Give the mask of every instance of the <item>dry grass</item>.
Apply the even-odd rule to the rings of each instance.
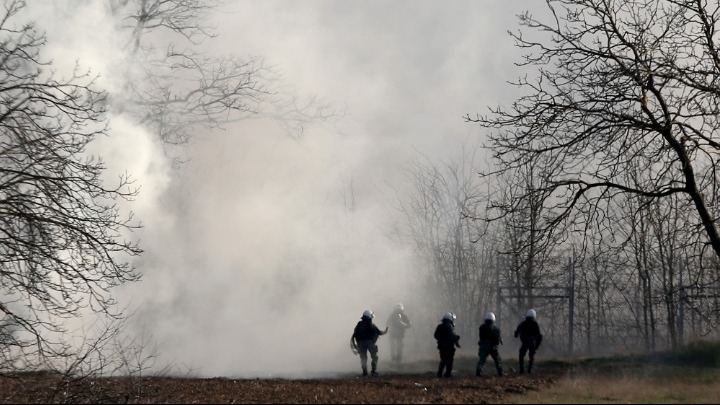
[[[555,403],[562,404],[585,403],[664,403],[668,404],[677,403],[718,403],[720,399],[720,379],[698,381],[690,378],[680,379],[664,378],[647,378],[614,376],[575,376],[559,381],[554,385],[541,391],[529,392],[521,396],[515,396],[506,399],[507,403]]]
[[[665,404],[684,403],[720,403],[720,370],[716,368],[696,368],[684,366],[668,366],[650,365],[645,367],[631,367],[618,369],[611,371],[605,369],[595,370],[586,368],[574,369],[568,372],[565,378],[560,378],[553,385],[537,391],[531,391],[521,395],[504,398],[504,403],[554,403],[563,404],[586,403],[601,404],[616,403],[661,403]]]

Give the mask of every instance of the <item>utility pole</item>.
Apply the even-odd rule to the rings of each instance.
[[[572,355],[574,350],[574,309],[575,301],[574,303],[575,275],[575,255],[573,250],[573,256],[568,258],[569,272],[569,281],[568,294],[569,300],[568,309],[569,313],[568,318],[569,318],[568,323],[568,332],[569,340],[568,344],[569,354]]]

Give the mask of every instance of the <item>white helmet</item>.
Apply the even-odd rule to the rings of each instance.
[[[492,312],[488,312],[485,316],[485,320],[488,321],[488,320],[494,322],[495,322],[496,318],[494,313]]]
[[[398,303],[396,306],[396,310],[400,311],[404,311],[404,307],[402,303]]]
[[[364,311],[362,316],[363,318],[372,319],[374,318],[374,312],[368,309]]]
[[[536,318],[536,311],[533,309],[529,309],[526,314],[526,317],[531,318]]]
[[[445,320],[449,320],[454,322],[456,319],[456,315],[450,312],[446,312],[443,316],[442,319]]]

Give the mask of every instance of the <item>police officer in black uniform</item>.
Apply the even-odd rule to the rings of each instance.
[[[386,334],[388,331],[388,327],[383,332],[373,323],[374,313],[370,310],[365,310],[360,320],[357,324],[352,335],[350,342],[353,352],[360,355],[362,369],[364,377],[368,375],[367,364],[367,354],[370,353],[371,359],[371,376],[377,376],[378,348],[376,343],[379,336]]]
[[[434,336],[437,341],[437,345],[440,355],[440,359],[439,368],[437,374],[438,378],[443,377],[443,369],[444,371],[444,377],[450,378],[452,374],[455,348],[460,348],[459,340],[460,338],[454,331],[454,321],[456,320],[456,316],[452,312],[448,312],[443,315],[441,322],[437,327],[435,331]]]
[[[514,336],[521,339],[521,346],[519,352],[519,369],[520,373],[524,373],[524,360],[525,356],[529,351],[529,360],[527,372],[531,374],[536,351],[539,348],[542,341],[542,335],[538,324],[536,320],[536,311],[533,309],[528,309],[525,320],[520,323],[514,333]]]
[[[492,312],[488,312],[485,316],[485,321],[479,328],[479,339],[478,343],[479,347],[479,360],[476,367],[476,376],[481,376],[488,356],[490,356],[494,361],[498,376],[503,376],[503,371],[501,363],[501,358],[497,347],[502,344],[502,341],[500,329],[495,324],[496,315]]]

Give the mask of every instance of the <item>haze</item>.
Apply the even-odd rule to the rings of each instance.
[[[162,359],[205,376],[301,376],[359,371],[359,360],[349,351],[348,340],[364,308],[375,310],[380,328],[395,303],[404,302],[410,318],[440,320],[441,313],[425,314],[426,309],[415,305],[424,293],[418,286],[416,264],[410,248],[387,238],[398,214],[394,205],[406,186],[402,168],[419,154],[438,160],[455,158],[463,144],[480,142],[479,129],[463,121],[462,116],[511,99],[505,81],[517,78],[512,67],[518,56],[506,31],[517,27],[515,15],[522,10],[514,1],[373,1],[353,2],[264,0],[231,2],[211,18],[219,35],[203,44],[209,54],[259,55],[283,74],[279,87],[302,96],[316,95],[347,113],[326,124],[308,125],[300,136],[291,136],[269,119],[244,120],[220,130],[198,133],[182,150],[183,163],[177,166],[150,132],[118,112],[110,117],[111,136],[98,142],[94,150],[107,160],[109,180],[128,170],[142,187],[140,197],[129,206],[144,225],[137,235],[145,252],[137,263],[144,280],[119,291],[118,300],[134,310],[129,333],[150,335],[160,348]],[[123,87],[115,73],[125,57],[101,2],[79,1],[30,2],[26,11],[48,34],[47,52],[57,70],[70,69],[76,62],[100,75],[100,84],[114,95]],[[409,360],[436,356],[432,331],[435,324],[419,324],[411,330]],[[389,360],[389,345],[380,340],[381,369]]]

